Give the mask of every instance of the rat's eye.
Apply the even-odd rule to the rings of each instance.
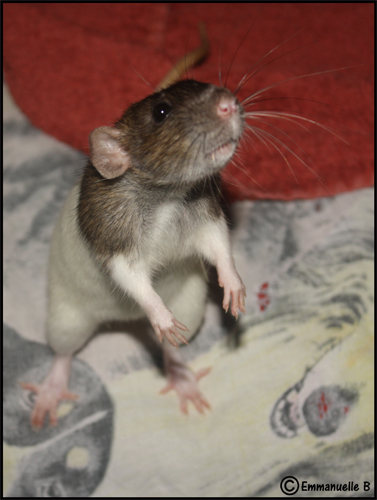
[[[161,102],[154,107],[153,112],[153,118],[155,122],[155,123],[159,124],[163,122],[168,116],[172,110],[172,106],[166,102]]]

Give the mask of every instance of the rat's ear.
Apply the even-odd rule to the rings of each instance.
[[[90,155],[90,160],[95,167],[102,176],[107,179],[111,179],[122,175],[130,166],[130,158],[126,151],[123,149],[118,141],[122,133],[117,129],[112,127],[104,126],[96,129],[89,135]]]

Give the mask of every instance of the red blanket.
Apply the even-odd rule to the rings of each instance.
[[[374,180],[373,155],[373,74],[373,32],[374,4],[351,3],[325,4],[299,3],[255,4],[221,3],[196,4],[30,3],[4,4],[4,65],[6,80],[16,102],[37,127],[78,149],[88,153],[88,135],[94,127],[113,123],[131,103],[146,96],[151,90],[140,77],[156,86],[175,61],[198,44],[197,22],[205,21],[211,45],[210,57],[193,73],[196,79],[219,84],[219,66],[223,80],[232,91],[247,72],[262,68],[237,95],[240,99],[283,80],[290,80],[259,95],[262,100],[248,110],[277,110],[300,114],[323,125],[326,129],[304,120],[291,121],[291,115],[278,118],[261,116],[248,122],[264,131],[247,132],[238,156],[224,173],[227,194],[232,200],[263,198],[282,199],[309,198],[330,195],[372,185]],[[353,66],[339,71],[329,70]]]

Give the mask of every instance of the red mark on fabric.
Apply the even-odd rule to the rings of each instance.
[[[257,294],[259,306],[260,311],[264,312],[270,303],[270,296],[268,292],[269,284],[268,282],[264,282],[260,287],[260,290],[258,294]]]
[[[322,419],[323,418],[325,413],[327,413],[328,409],[328,404],[326,401],[325,395],[323,392],[321,395],[320,402],[318,403],[319,417],[320,418]]]

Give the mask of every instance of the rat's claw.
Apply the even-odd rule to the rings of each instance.
[[[207,400],[200,394],[197,395],[191,398],[192,401],[199,413],[203,414],[205,409],[206,408],[211,411],[211,407]]]
[[[206,408],[210,411],[211,407],[209,403],[201,393],[198,387],[198,381],[205,376],[211,371],[211,368],[206,368],[201,370],[197,373],[192,372],[187,366],[182,365],[179,371],[169,374],[169,381],[165,387],[160,392],[160,394],[165,394],[173,389],[176,390],[180,401],[180,408],[183,414],[188,414],[188,401],[191,400],[198,412],[203,414]]]
[[[233,292],[231,294],[231,314],[238,319],[238,295]]]
[[[188,412],[187,399],[181,399],[180,406],[181,411],[186,415],[188,415]]]
[[[182,333],[178,331],[177,327],[178,328],[184,331],[189,331],[187,327],[180,322],[168,311],[169,317],[165,318],[163,322],[160,321],[152,322],[152,325],[157,336],[160,342],[162,342],[164,335],[169,343],[175,347],[179,347],[175,337],[181,342],[188,345],[188,341]]]
[[[184,335],[179,332],[176,329],[174,333],[174,334],[179,340],[187,345],[189,345],[189,344],[187,340],[184,336]]]
[[[175,326],[184,331],[189,331],[187,327],[180,322],[175,318],[173,318],[173,322]]]
[[[230,291],[228,289],[224,288],[224,292],[223,307],[226,313],[227,312],[228,312],[230,301]]]
[[[71,392],[67,390],[63,390],[62,393],[62,399],[66,399],[74,401],[75,401],[80,398],[79,397],[76,393]]]
[[[59,386],[52,384],[48,381],[39,385],[30,383],[19,382],[20,386],[24,389],[31,391],[37,395],[34,408],[31,417],[31,423],[33,428],[37,430],[42,427],[46,414],[49,414],[49,424],[56,427],[58,421],[57,416],[57,410],[60,400],[67,399],[73,401],[77,400],[80,397],[76,394],[67,390],[64,386]]]
[[[198,373],[194,374],[196,379],[196,381],[198,381],[205,376],[210,373],[211,369],[212,369],[210,366],[199,371]]]
[[[173,330],[171,331],[166,331],[165,334],[166,339],[175,347],[178,347],[178,345],[173,335],[177,335],[176,334]]]
[[[242,281],[238,275],[231,277],[228,281],[224,280],[221,283],[225,282],[224,291],[223,307],[226,312],[228,312],[230,303],[231,301],[231,312],[234,317],[238,320],[238,311],[245,313],[245,302],[246,290],[244,285]]]
[[[203,414],[205,409],[211,410],[211,407],[209,403],[204,397],[201,392],[198,391],[198,392],[191,397],[191,399],[199,413]],[[211,371],[211,367],[209,367],[199,371],[195,376],[196,381],[200,380],[201,378],[205,376]]]
[[[36,403],[36,404],[32,413],[31,419],[32,427],[36,429],[40,429],[42,426],[47,412],[50,412],[50,424],[51,422],[51,415],[54,415],[53,422],[56,421],[56,406],[52,407],[51,405],[48,409],[48,407],[43,405],[43,406]]]
[[[240,307],[240,296],[238,292],[237,291],[235,292],[231,292],[232,300],[231,312],[233,316],[235,316],[237,320],[238,318],[238,310]]]
[[[165,394],[174,388],[174,386],[172,382],[168,382],[168,383],[164,388],[160,390],[159,394]]]
[[[189,344],[187,340],[184,336],[184,335],[179,332],[175,327],[171,328],[165,332],[165,336],[168,341],[175,347],[178,347],[178,344],[174,336],[178,338],[181,342],[186,344],[187,345]],[[188,331],[186,327],[184,328]]]
[[[35,393],[38,393],[38,386],[35,384],[22,382],[18,382],[19,384],[23,389],[28,390]]]
[[[157,337],[161,344],[162,343],[163,337],[164,336],[162,332],[161,331],[160,327],[158,325],[154,325],[153,328],[157,336]]]
[[[183,413],[187,415],[188,413],[188,401],[191,400],[197,410],[200,414],[204,414],[205,409],[211,410],[211,406],[199,390],[197,392],[191,395],[187,395],[178,393],[180,400],[180,408]]]
[[[247,312],[245,310],[245,303],[246,291],[244,286],[243,289],[240,295],[240,303],[239,308],[243,313]]]

